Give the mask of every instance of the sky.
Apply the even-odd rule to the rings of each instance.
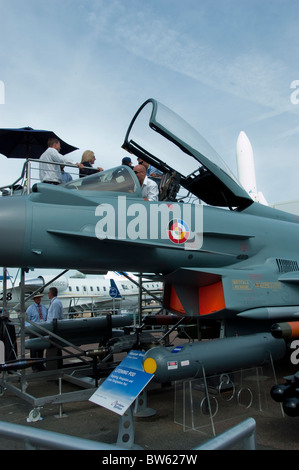
[[[236,147],[238,135],[242,130],[247,134],[254,152],[257,186],[269,203],[298,199],[299,121],[299,0],[170,0],[25,0],[0,0],[0,128],[29,126],[38,129],[53,130],[60,138],[80,149],[70,155],[74,163],[80,161],[83,150],[94,150],[97,164],[105,169],[118,165],[126,153],[121,147],[128,127],[135,112],[146,99],[155,98],[179,114],[203,135],[237,176]],[[20,174],[24,160],[8,159],[0,154],[0,186],[12,183]]]

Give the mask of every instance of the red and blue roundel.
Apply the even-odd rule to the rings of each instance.
[[[188,240],[190,233],[188,225],[182,220],[180,219],[173,219],[173,220],[169,222],[167,233],[168,233],[168,236],[172,242],[178,244],[182,244],[186,242]]]

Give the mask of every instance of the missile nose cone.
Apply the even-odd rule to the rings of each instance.
[[[237,141],[237,152],[244,153],[248,152],[248,151],[252,152],[252,147],[250,141],[248,137],[244,131],[241,131],[239,134]]]
[[[281,325],[276,323],[272,325],[270,330],[273,337],[277,338],[281,338],[283,337],[283,333],[282,330]]]
[[[276,338],[285,338],[283,339],[298,338],[299,336],[299,322],[297,321],[295,322],[285,322],[274,324],[271,327],[271,334]]]
[[[242,131],[239,133],[238,140],[239,141],[240,141],[245,138],[247,137],[244,131]]]
[[[291,417],[297,417],[299,414],[299,399],[295,397],[291,397],[286,399],[283,404],[283,408],[286,414]]]
[[[157,365],[156,361],[152,358],[148,357],[149,358],[146,358],[143,364],[144,370],[144,371],[148,373],[153,374],[155,373],[157,369]]]
[[[274,386],[273,386],[270,392],[272,399],[277,402],[283,402],[284,400],[293,389],[293,388],[291,385],[287,384],[279,384]]]

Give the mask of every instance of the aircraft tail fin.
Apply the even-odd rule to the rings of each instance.
[[[110,297],[114,298],[118,298],[118,299],[122,297],[117,286],[116,281],[115,283],[114,279],[110,279],[110,288],[109,293]]]

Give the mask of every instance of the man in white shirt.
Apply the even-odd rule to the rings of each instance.
[[[144,166],[142,165],[136,165],[134,168],[134,172],[136,175],[140,183],[142,192],[142,196],[144,200],[153,201],[158,201],[158,196],[159,192],[157,184],[151,179],[146,176],[146,170]]]
[[[61,148],[60,141],[56,138],[50,138],[48,141],[48,149],[41,155],[40,160],[46,163],[40,163],[40,167],[39,174],[41,182],[59,185],[62,181],[60,165],[56,165],[51,163],[68,164],[74,164],[74,162],[68,159],[59,153]]]
[[[58,299],[57,294],[58,296],[58,291],[56,287],[50,287],[48,292],[48,296],[50,300],[50,305],[48,309],[47,322],[51,322],[55,318],[59,320],[61,320],[64,318],[63,313],[63,307],[61,301]]]

